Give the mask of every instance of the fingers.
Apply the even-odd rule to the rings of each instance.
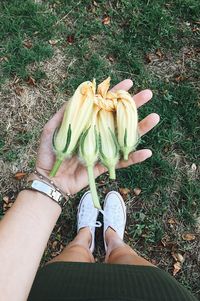
[[[147,149],[143,149],[141,150],[140,150],[133,152],[129,154],[129,159],[127,161],[121,160],[119,162],[117,166],[117,168],[124,168],[134,164],[142,162],[146,160],[147,159],[152,156],[152,154],[151,150]]]
[[[160,120],[160,116],[159,115],[155,113],[152,113],[150,114],[141,121],[140,121],[138,126],[139,128],[139,132],[140,136],[142,136],[148,132],[152,129],[158,124]]]
[[[145,90],[144,90],[140,92],[133,96],[133,101],[134,99],[137,108],[138,108],[145,104],[146,103],[152,98],[153,94],[151,90],[147,89]]]
[[[110,91],[115,92],[113,91],[119,90],[123,90],[128,91],[133,85],[133,84],[132,80],[128,79],[126,79],[122,81],[112,88]]]
[[[151,90],[149,89],[147,89],[140,92],[133,96],[133,98],[136,104],[137,109],[146,103],[152,98],[153,94]],[[128,79],[126,79],[119,83],[110,90],[111,91],[113,92],[117,90],[123,90],[128,91],[133,85],[133,84],[132,80]]]
[[[125,168],[131,165],[143,162],[144,161],[152,156],[152,151],[149,149],[143,149],[141,150],[140,150],[133,152],[129,154],[129,158],[127,161],[123,160],[120,160],[116,167],[117,168]],[[95,166],[94,171],[95,177],[96,177],[102,174],[107,171],[107,168],[102,165],[103,164],[97,163]]]
[[[104,173],[107,171],[107,168],[102,165],[101,163],[97,163],[94,168],[94,172],[95,178]]]

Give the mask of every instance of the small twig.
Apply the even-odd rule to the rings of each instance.
[[[186,70],[185,69],[185,53],[183,51],[182,60],[182,71]]]
[[[67,68],[67,73],[69,69],[77,60],[78,59],[73,59],[68,65]]]
[[[134,75],[135,74],[125,71],[116,70],[116,72],[120,73],[127,74],[130,76],[130,75]]]
[[[56,22],[54,26],[56,26],[61,22],[67,18],[67,17],[73,10],[75,8],[82,2],[80,0],[70,11],[59,20]]]

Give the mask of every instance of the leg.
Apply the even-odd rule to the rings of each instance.
[[[130,247],[124,243],[123,239],[126,222],[126,208],[125,204],[121,195],[115,191],[110,191],[107,195],[104,202],[104,211],[102,212],[104,216],[104,241],[106,252],[106,256],[105,261],[106,263],[127,264],[134,265],[155,266],[149,262],[141,257]]]
[[[101,226],[97,223],[98,211],[95,207],[94,209],[91,193],[88,190],[83,196],[80,201],[78,208],[77,217],[77,235],[72,242],[70,242],[68,246],[66,246],[62,253],[49,262],[51,263],[57,261],[74,262],[94,262],[94,258],[92,254],[94,250],[95,232],[95,227]]]
[[[77,235],[72,242],[70,242],[68,246],[66,246],[64,250],[59,255],[52,259],[49,263],[60,261],[69,262],[94,262],[94,258],[90,250],[91,240],[92,236],[90,231],[88,227],[87,227],[80,229]]]
[[[110,227],[106,230],[105,234],[105,238],[107,245],[107,251],[105,261],[106,263],[119,264],[142,265],[145,266],[155,266],[149,262],[138,255],[130,246],[126,245],[116,232],[111,228]]]

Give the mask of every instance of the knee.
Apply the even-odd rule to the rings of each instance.
[[[94,259],[92,254],[89,248],[87,248],[84,246],[80,244],[76,243],[71,243],[67,246],[66,251],[69,255],[70,252],[72,256],[76,256],[76,255],[80,257],[89,258],[87,259],[94,263]]]
[[[69,250],[75,252],[90,253],[91,253],[89,249],[90,248],[87,248],[84,246],[78,243],[70,243],[67,247],[66,249],[69,251]]]
[[[125,245],[123,246],[118,247],[114,249],[113,249],[107,257],[107,259],[106,261],[111,263],[112,262],[121,263],[126,262],[130,260],[134,257],[138,257],[138,254],[132,249],[129,246]]]

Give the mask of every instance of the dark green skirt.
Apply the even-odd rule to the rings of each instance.
[[[63,262],[55,262],[47,265],[38,271],[36,276],[29,296],[28,301],[52,300],[69,300],[84,301],[88,300],[93,301],[95,300],[120,301],[130,300],[135,301],[197,301],[189,292],[172,277],[167,273],[158,268],[143,266],[123,265],[113,264],[85,263]]]

